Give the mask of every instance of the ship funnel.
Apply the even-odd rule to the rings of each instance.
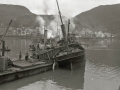
[[[44,43],[46,46],[47,40],[47,30],[44,30]]]

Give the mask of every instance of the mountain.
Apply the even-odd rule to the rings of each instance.
[[[120,33],[120,4],[115,4],[117,5],[103,5],[92,9],[88,11],[82,13],[74,17],[74,22],[77,30],[83,30],[81,29],[85,28],[89,29],[95,32],[96,31],[110,32],[115,33]]]
[[[16,27],[21,27],[21,26],[25,27],[29,27],[36,28],[34,27],[39,26],[39,22],[37,21],[36,20],[36,19],[38,15],[31,13],[26,7],[17,5],[10,5],[4,4],[0,4],[0,27],[7,27],[11,19],[12,20],[14,21],[12,22],[11,26]],[[44,24],[48,24],[50,21],[54,20],[54,16],[52,15],[40,15],[40,16],[46,23]]]
[[[0,24],[5,26],[11,21],[9,20],[13,20],[17,19],[22,16],[29,15],[35,15],[32,13],[26,8],[22,6],[16,5],[12,5],[0,4]]]
[[[32,14],[34,15],[27,15],[21,16],[14,21],[12,25],[14,27],[19,27],[23,26],[24,27],[28,27],[35,28],[40,26],[43,25],[42,22],[43,24],[43,21],[45,26],[49,25],[50,22],[54,20],[55,16],[54,18],[54,15],[36,15]],[[40,24],[41,24],[41,25],[40,25]]]
[[[120,4],[115,4],[117,5],[103,5],[92,9],[88,11],[82,13],[78,15],[73,18],[74,19],[75,29],[79,31],[83,29],[83,28],[90,29],[90,30],[95,32],[96,31],[110,32],[115,33],[120,33]],[[25,27],[29,27],[34,28],[40,25],[37,19],[38,15],[36,15],[30,12],[26,7],[17,5],[12,5],[0,4],[0,27],[7,27],[10,20],[14,20],[13,21],[11,26],[16,27],[21,27],[21,26]],[[40,16],[43,20],[45,24],[43,25],[49,26],[49,24],[53,25],[57,25],[55,23],[56,21],[53,22],[53,21],[55,18],[55,16],[53,15],[40,15]]]

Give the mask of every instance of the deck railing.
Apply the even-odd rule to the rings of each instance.
[[[61,49],[62,48],[64,47],[55,47],[55,48],[48,50],[39,52],[39,59],[42,60],[53,60],[53,58]]]

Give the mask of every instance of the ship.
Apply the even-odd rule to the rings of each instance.
[[[74,41],[76,40],[71,39],[71,35],[69,33],[69,28],[70,20],[68,20],[68,34],[66,33],[65,24],[64,26],[63,22],[59,6],[58,1],[56,0],[57,5],[59,13],[61,24],[61,28],[63,36],[63,39],[59,41],[58,42],[59,46],[58,46],[51,50],[45,51],[47,52],[40,53],[40,59],[47,59],[51,60],[51,58],[54,64],[54,67],[57,63],[60,67],[70,66],[72,70],[74,64],[80,64],[84,62],[85,60],[85,50],[80,43],[76,42]],[[72,37],[73,39],[73,36]]]
[[[69,28],[70,20],[68,20],[68,34],[66,34],[65,24],[64,26],[63,22],[60,9],[59,6],[58,1],[56,0],[57,5],[59,13],[59,14],[61,21],[61,26],[63,37],[63,49],[61,50],[60,51],[58,54],[56,54],[55,58],[54,58],[57,62],[60,67],[69,66],[71,66],[71,70],[74,64],[76,64],[83,63],[85,59],[84,60],[85,56],[85,50],[80,43],[79,43],[73,39],[75,37],[73,34],[71,39],[71,35],[69,33]]]

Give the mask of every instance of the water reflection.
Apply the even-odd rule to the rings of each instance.
[[[45,79],[41,78],[44,79],[33,83],[26,86],[24,86],[18,89],[19,90],[82,90],[84,86],[84,70],[85,70],[84,66],[80,68],[76,70],[75,70],[72,72],[71,72],[68,70],[58,69],[53,73],[49,72],[51,73],[45,73],[48,75],[43,78]],[[40,74],[39,76],[41,77]],[[31,88],[33,89],[30,89]]]
[[[103,43],[99,42],[101,46],[102,47],[97,47],[97,48],[93,46],[90,46],[92,47],[86,49],[86,55],[87,59],[86,63],[85,78],[85,86],[84,84],[85,88],[83,89],[88,90],[118,90],[120,83],[120,56],[119,58],[120,49],[119,44],[120,46],[120,42],[116,41],[118,40],[113,40],[112,43],[109,43],[110,47],[107,47],[103,48],[103,46],[107,44],[104,43],[103,44],[104,40],[101,42]]]
[[[74,90],[72,88],[66,88],[67,87],[61,86],[57,84],[58,83],[51,80],[46,80],[46,81],[39,81],[28,85],[28,86],[25,86],[18,89],[17,90]],[[77,88],[76,90],[78,90]],[[81,90],[80,88],[79,90]],[[75,90],[75,89],[74,89]]]
[[[87,61],[86,64],[87,64],[85,77],[85,81],[84,90],[118,90],[118,89],[120,82],[120,67],[116,66],[116,67],[109,66],[99,63],[98,64]]]

